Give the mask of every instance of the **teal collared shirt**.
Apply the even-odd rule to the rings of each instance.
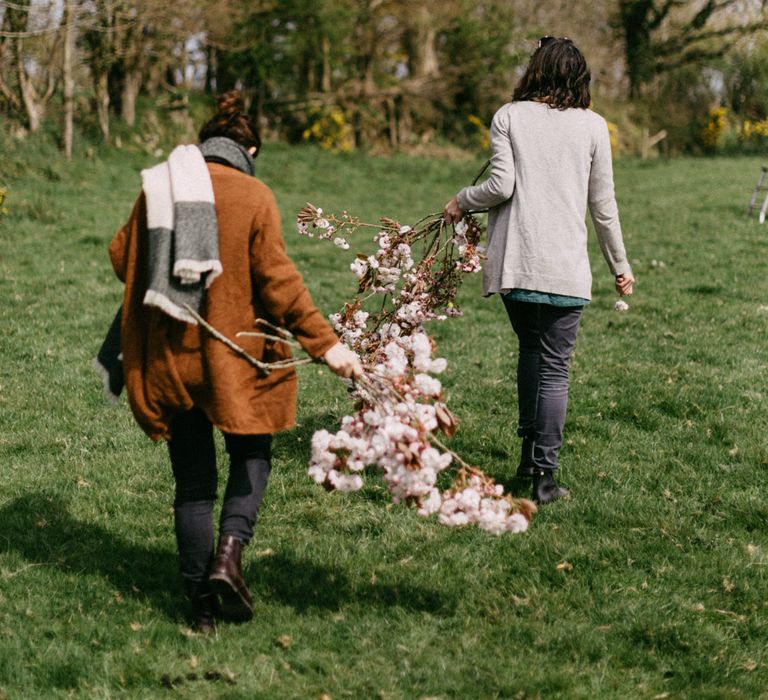
[[[532,290],[515,288],[504,294],[505,298],[513,301],[533,303],[540,303],[560,307],[574,307],[585,306],[590,303],[588,299],[578,297],[548,293]]]

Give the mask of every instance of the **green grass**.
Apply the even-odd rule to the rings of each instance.
[[[9,214],[0,224],[0,697],[5,698],[365,698],[768,698],[768,544],[766,362],[768,228],[746,218],[744,209],[761,164],[754,158],[617,164],[616,177],[626,242],[639,284],[627,315],[613,313],[612,280],[596,249],[593,253],[594,299],[585,314],[574,363],[562,476],[574,499],[541,509],[527,534],[495,538],[475,529],[451,530],[387,503],[385,489],[374,477],[358,495],[326,494],[305,475],[311,432],[334,424],[349,409],[342,385],[320,367],[301,368],[299,428],[277,437],[273,475],[253,545],[245,557],[246,574],[257,602],[252,624],[222,626],[215,640],[187,635],[172,532],[172,485],[166,450],[142,437],[124,402],[108,407],[89,364],[121,297],[105,251],[112,234],[128,215],[147,156],[109,151],[65,165],[43,142],[22,146],[5,140],[1,176],[10,183]],[[268,144],[257,163],[261,177],[274,188],[284,216],[287,244],[319,306],[330,313],[353,294],[354,278],[344,270],[352,254],[295,235],[292,218],[306,199],[329,210],[345,208],[368,219],[385,214],[407,222],[437,209],[478,170],[479,162],[329,155],[312,148]],[[476,277],[460,293],[465,317],[431,327],[449,366],[444,377],[451,407],[463,422],[451,446],[516,491],[515,341],[498,298],[482,299]]]

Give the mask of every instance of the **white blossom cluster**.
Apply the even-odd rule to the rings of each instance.
[[[620,312],[624,312],[629,310],[629,306],[624,300],[620,299],[615,302],[614,306],[614,310]]]
[[[518,533],[527,530],[529,520],[521,512],[514,510],[508,499],[503,498],[503,487],[477,475],[471,475],[464,488],[444,493],[439,509],[439,521],[445,525],[460,526],[470,524],[476,524],[482,529],[499,536],[506,532]]]
[[[367,349],[368,341],[366,334],[366,323],[370,313],[360,309],[348,307],[346,314],[338,313],[329,315],[329,321],[342,342],[357,351],[363,351]]]
[[[338,491],[357,491],[363,487],[362,471],[374,464],[381,469],[394,503],[405,503],[416,506],[418,514],[426,517],[437,514],[440,524],[457,527],[473,524],[494,535],[525,532],[531,512],[520,511],[499,485],[485,475],[473,474],[443,492],[437,487],[438,475],[449,467],[453,460],[452,454],[440,451],[430,444],[428,434],[438,428],[437,412],[441,406],[420,403],[411,395],[400,403],[380,402],[368,404],[354,415],[344,417],[340,430],[333,434],[323,429],[313,435],[309,474],[317,483]]]
[[[429,435],[439,429],[438,410],[448,411],[442,402],[442,384],[433,374],[442,372],[448,363],[442,358],[433,358],[432,342],[423,331],[404,336],[397,334],[395,324],[378,333],[384,337],[372,359],[371,376],[377,378],[372,387],[355,390],[363,405],[355,415],[344,417],[340,430],[334,434],[322,429],[313,436],[309,473],[317,483],[347,491],[358,490],[363,484],[360,474],[367,466],[375,465],[383,470],[383,477],[396,503],[405,502],[421,506],[424,499],[440,499],[436,487],[437,475],[452,463],[452,454],[441,452],[430,444]]]
[[[399,283],[405,272],[410,271],[414,264],[410,245],[401,238],[412,230],[409,226],[400,227],[395,237],[392,231],[382,230],[373,238],[378,244],[378,250],[371,256],[360,255],[350,264],[350,269],[365,288],[370,288],[372,292],[380,294],[391,294],[395,292]]]
[[[412,407],[394,405],[394,414],[384,415],[381,410],[367,409],[343,419],[341,429],[333,435],[325,430],[317,431],[313,437],[309,474],[317,483],[343,491],[358,491],[363,485],[361,473],[367,466],[376,465],[383,471],[383,478],[389,489],[395,503],[405,502],[420,505],[424,499],[440,495],[436,488],[437,475],[451,464],[451,454],[440,452],[428,443],[418,422],[411,414]]]
[[[315,216],[310,220],[301,220],[297,221],[297,230],[300,235],[304,235],[310,238],[316,237],[321,240],[332,238],[336,228],[330,223],[328,219],[323,217],[323,209],[317,208],[314,212]]]
[[[467,236],[469,227],[466,221],[462,220],[455,225],[454,230],[453,243],[457,246],[459,253],[459,258],[456,262],[457,269],[466,273],[472,273],[479,272],[482,267],[482,261],[485,251],[482,245],[470,242]]]
[[[379,247],[373,255],[358,255],[349,267],[359,282],[359,298],[328,318],[343,342],[361,355],[367,374],[355,383],[352,393],[358,411],[343,418],[339,431],[317,430],[312,439],[309,473],[316,483],[338,491],[357,491],[363,487],[363,472],[370,467],[378,467],[395,503],[414,505],[422,516],[438,515],[439,522],[452,526],[474,525],[494,534],[525,531],[535,507],[527,501],[513,499],[487,475],[463,462],[436,438],[438,431],[452,436],[457,423],[445,404],[442,385],[437,376],[447,368],[446,359],[433,356],[436,347],[422,325],[427,321],[461,314],[452,301],[464,273],[479,272],[484,251],[478,244],[481,230],[476,222],[455,225],[451,236],[438,216],[415,230],[384,218],[374,240]],[[297,226],[300,234],[330,240],[337,232],[332,223],[354,229],[362,224],[344,212],[341,218],[323,216],[323,210],[309,205],[300,212]],[[374,315],[363,309],[362,293],[386,295],[380,311]],[[439,474],[458,464],[458,476],[446,491],[438,486]],[[422,241],[425,254],[419,261],[414,261],[414,243]],[[343,249],[349,247],[344,238],[335,244]]]
[[[438,475],[451,465],[454,455],[439,450],[430,443],[429,436],[440,429],[439,412],[448,412],[442,401],[442,385],[434,375],[444,371],[447,363],[444,358],[433,358],[433,343],[423,329],[406,336],[399,334],[392,325],[387,339],[375,353],[372,374],[398,389],[391,394],[374,396],[363,388],[357,391],[363,405],[356,414],[343,418],[341,429],[334,434],[322,429],[313,436],[309,474],[319,484],[341,491],[356,491],[363,487],[362,471],[373,464],[381,469],[394,503],[404,502],[416,506],[421,516],[437,514],[441,523],[450,526],[475,525],[495,535],[523,532],[527,529],[528,519],[489,477],[474,474],[449,490],[441,492],[437,485]]]
[[[350,247],[348,242],[343,236],[334,236],[337,230],[328,218],[324,217],[322,208],[312,208],[312,217],[300,217],[297,223],[297,230],[299,234],[311,238],[316,237],[321,240],[328,240],[333,239],[334,245],[346,251]]]

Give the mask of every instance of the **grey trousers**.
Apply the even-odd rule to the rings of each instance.
[[[182,579],[188,589],[198,586],[206,580],[214,551],[213,513],[218,479],[213,427],[204,412],[196,408],[175,417],[171,427],[173,436],[168,445],[175,482],[174,519]],[[229,474],[220,517],[219,535],[232,535],[246,544],[250,542],[260,506],[266,489],[271,466],[271,435],[235,435],[224,433],[224,440],[230,460]]]
[[[558,456],[562,443],[568,398],[570,360],[574,349],[583,307],[559,307],[547,304],[513,301],[502,296],[508,315],[519,341],[519,357],[517,371],[517,381],[519,404],[519,436],[532,445],[532,465],[533,469],[554,471],[559,468]]]

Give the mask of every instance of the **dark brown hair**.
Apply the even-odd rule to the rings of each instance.
[[[256,125],[246,112],[244,98],[241,92],[233,89],[218,96],[216,114],[200,129],[199,136],[200,143],[215,136],[230,138],[247,149],[255,146],[257,155],[261,145],[261,140]]]
[[[540,41],[539,46],[532,56],[524,73],[513,93],[513,101],[539,101],[561,110],[573,107],[578,108],[588,108],[591,103],[590,84],[591,76],[584,56],[569,38],[544,37]]]

